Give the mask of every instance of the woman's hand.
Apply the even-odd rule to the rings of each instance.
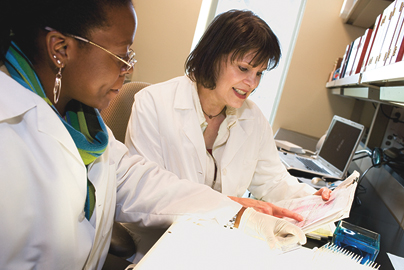
[[[306,238],[304,232],[298,227],[285,220],[261,213],[257,212],[252,208],[242,208],[238,214],[236,219],[235,226],[250,236],[267,241],[268,245],[272,249],[280,248],[297,244],[301,244],[302,245],[306,243]]]
[[[230,196],[227,196],[232,200],[237,202],[244,206],[246,208],[250,207],[257,211],[258,212],[270,215],[281,218],[286,217],[291,218],[298,221],[303,221],[303,217],[300,215],[287,209],[283,208],[282,208],[271,203],[266,202],[253,199],[249,198],[242,198]]]
[[[329,200],[330,196],[332,191],[329,189],[325,187],[322,188],[313,194],[316,195],[321,195],[322,199],[325,201]]]

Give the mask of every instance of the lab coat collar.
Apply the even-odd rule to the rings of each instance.
[[[0,77],[0,95],[9,97],[6,99],[0,99],[0,121],[6,120],[22,114],[36,106],[36,104],[33,99],[29,98],[20,98],[25,95],[20,93],[23,91],[25,92],[30,91],[24,88],[18,83],[10,77],[8,73],[4,72],[7,69],[2,69],[6,66],[1,66]]]
[[[195,109],[192,96],[192,92],[189,90],[195,88],[196,84],[187,77],[183,76],[175,79],[178,84],[174,100],[174,109],[181,114],[183,129],[186,135],[193,144],[197,152],[200,163],[204,171],[206,171],[206,149],[205,145],[198,145],[204,142],[203,135],[201,131],[197,116],[194,112]],[[222,168],[228,165],[237,153],[240,148],[250,136],[253,130],[254,122],[254,116],[252,108],[253,104],[251,100],[246,100],[240,109],[236,109],[237,121],[233,124],[231,134],[227,143],[232,145],[232,147],[227,147],[222,160]]]
[[[241,155],[243,154],[238,152],[242,145],[244,145],[246,141],[251,135],[254,128],[254,120],[253,122],[254,116],[252,108],[251,110],[252,103],[250,100],[246,100],[240,108],[235,110],[236,118],[236,122],[232,126],[229,138],[227,143],[233,147],[226,147],[221,163],[221,167],[224,168],[227,166],[236,155]]]
[[[203,172],[206,172],[206,150],[203,137],[199,124],[198,116],[194,112],[194,106],[191,88],[193,91],[195,87],[196,89],[196,84],[187,77],[185,76],[176,78],[178,84],[177,89],[174,100],[174,109],[179,115],[179,119],[182,119],[182,127],[185,134],[192,143],[197,153],[200,164],[202,168]]]
[[[251,102],[248,98],[239,109],[236,109],[236,113],[237,115],[238,121],[247,120],[252,120],[256,117],[255,116],[252,109],[252,100]]]
[[[221,168],[224,169],[232,160],[236,155],[241,155],[243,154],[238,152],[242,145],[244,145],[246,141],[250,136],[252,132],[254,122],[253,122],[249,111],[242,110],[238,109],[236,113],[237,113],[238,118],[231,128],[230,135],[228,139],[227,143],[233,147],[226,147],[221,162]],[[222,192],[226,187],[222,186]]]
[[[191,89],[196,90],[196,83],[192,81],[186,76],[182,76],[173,79],[172,81],[176,81],[178,84],[177,89],[174,100],[174,109],[193,109],[194,107]],[[247,99],[243,104],[241,108],[237,109],[235,108],[238,120],[242,120],[253,119],[254,115],[251,109],[251,101]]]
[[[192,91],[191,93],[189,89],[194,89],[196,88],[196,84],[190,80],[187,76],[181,76],[183,77],[178,77],[172,80],[177,82],[178,83],[177,90],[175,94],[174,103],[174,109],[185,110],[189,109],[193,109]]]
[[[56,113],[53,110],[42,98],[22,86],[8,75],[4,72],[0,71],[0,95],[8,97],[5,99],[0,99],[0,121],[17,117],[31,110],[36,110],[38,122],[37,123],[38,131],[48,134],[57,140],[68,149],[71,154],[76,158],[78,162],[84,164],[75,145],[73,140]]]

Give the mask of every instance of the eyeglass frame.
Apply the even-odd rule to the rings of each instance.
[[[113,56],[122,62],[127,65],[126,71],[128,71],[132,68],[133,68],[137,61],[134,57],[135,56],[135,52],[131,49],[128,50],[129,61],[126,60],[112,52],[101,46],[85,38],[71,34],[64,34],[66,35],[76,39],[90,44],[97,47],[97,48],[101,49],[106,52]],[[50,31],[58,31],[54,29],[49,27],[45,27],[45,30]]]

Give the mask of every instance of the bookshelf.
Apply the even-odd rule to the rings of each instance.
[[[393,58],[394,54],[389,57],[391,49],[394,43],[396,48],[400,48],[401,54],[404,47],[404,0],[389,1],[373,0],[356,0],[348,8],[344,5],[340,15],[343,23],[348,23],[352,22],[352,15],[359,12],[364,17],[368,11],[370,20],[374,20],[373,34],[368,44],[369,44],[366,54],[361,53],[361,59],[364,59],[362,66],[358,63],[358,68],[354,67],[357,73],[351,72],[348,73],[351,54],[358,57],[359,53],[355,54],[355,41],[348,45],[340,68],[341,72],[340,79],[334,80],[326,83],[326,87],[332,94],[356,99],[354,111],[352,116],[352,120],[357,121],[365,114],[372,117],[367,136],[365,146],[370,148],[381,147],[386,136],[384,133],[390,121],[382,115],[386,113],[382,109],[387,107],[387,114],[391,113],[394,107],[401,107],[401,115],[404,111],[404,61],[397,57],[397,60]],[[385,5],[389,5],[383,10],[369,12],[368,5],[374,5],[383,1]],[[373,112],[363,110],[366,102],[373,102],[375,109]],[[384,52],[385,58],[378,63],[380,57]],[[366,6],[361,12],[357,11],[358,7],[362,7]],[[365,34],[362,37],[363,40],[368,30],[364,29]],[[342,14],[344,9],[349,11],[345,11],[346,17]],[[346,0],[344,4],[349,4],[349,0]],[[386,50],[384,43],[388,45]],[[393,27],[389,26],[390,22]],[[379,58],[375,57],[379,54]]]
[[[372,150],[375,147],[381,147],[383,141],[385,136],[384,132],[388,126],[388,122],[382,115],[380,104],[386,104],[393,108],[392,106],[399,106],[404,108],[404,61],[396,63],[366,72],[360,73],[347,77],[326,83],[326,87],[330,90],[332,94],[356,99],[365,102],[372,102],[377,104],[373,113],[372,119],[364,145],[365,148],[369,146]],[[362,109],[363,105],[358,107]],[[393,111],[390,108],[388,112]]]
[[[372,61],[373,51],[377,51],[376,56],[380,50],[380,56],[387,50],[390,52],[395,43],[401,49],[399,43],[404,47],[404,42],[402,32],[404,33],[403,21],[404,15],[403,4],[404,6],[404,0],[389,1],[381,0],[345,0],[340,13],[340,17],[344,23],[360,26],[368,28],[373,26],[373,32],[367,51],[363,50],[363,64],[360,72],[350,76],[345,74],[345,68],[341,75],[341,78],[327,83],[326,88],[331,89],[331,93],[339,95],[357,98],[374,102],[395,105],[404,106],[404,61],[400,61],[388,64],[389,58],[380,62],[386,61],[383,67],[375,64],[370,68]],[[353,43],[346,48],[348,52],[350,46],[353,52]],[[383,40],[388,46],[383,48]],[[346,53],[348,59],[350,62],[350,54]],[[393,26],[388,26],[390,21]],[[374,63],[379,60],[373,60]]]
[[[390,65],[356,74],[326,83],[326,88],[330,89],[331,93],[344,96],[360,98],[365,100],[392,105],[404,106],[404,60]]]
[[[331,81],[326,83],[326,87],[332,94],[355,99],[355,104],[351,118],[355,121],[360,121],[365,114],[371,121],[368,126],[367,135],[362,146],[365,149],[372,149],[379,147],[386,149],[392,146],[401,149],[400,140],[389,140],[388,138],[396,135],[403,136],[403,132],[402,123],[397,123],[387,117],[393,117],[394,113],[398,112],[404,115],[404,58],[403,60],[385,65],[376,67],[368,70],[362,68],[359,73],[339,79]],[[403,206],[390,198],[400,196],[404,193],[404,186],[401,181],[404,174],[404,169],[392,166],[386,165],[378,169],[375,169],[368,174],[367,178],[375,188],[384,202],[386,203],[391,211],[403,228]],[[369,168],[371,160],[361,160],[354,162],[359,166],[362,173]],[[384,192],[385,186],[394,186],[390,192]],[[404,17],[404,8],[401,13]],[[400,2],[404,4],[404,0],[400,0]],[[404,117],[400,116],[401,122]],[[349,22],[343,20],[344,24]],[[404,22],[401,30],[404,29]]]
[[[396,112],[402,113],[399,119],[403,122],[404,108],[404,59],[400,61],[390,61],[388,65],[374,67],[373,69],[361,69],[359,73],[326,83],[326,89],[332,94],[356,100],[351,116],[351,120],[361,122],[367,126],[367,135],[360,149],[372,150],[376,147],[387,149],[391,147],[401,148],[400,140],[395,140],[394,133],[403,136],[404,131],[402,122],[398,123],[393,120]],[[404,169],[396,165],[387,164],[380,167],[369,170],[365,178],[376,193],[362,196],[368,199],[367,203],[375,201],[377,194],[385,204],[401,228],[404,228],[403,203],[395,198],[402,198],[404,191]],[[377,22],[377,18],[387,6],[375,13],[366,8],[360,9],[359,6],[377,0],[357,0],[349,17],[341,18],[341,23],[350,24],[358,26],[358,18],[354,13],[360,14],[372,21],[371,25],[366,23],[360,26],[364,28],[363,32]],[[372,164],[370,157],[352,162],[352,166],[363,174]],[[384,214],[382,209],[372,208],[372,218],[377,215]],[[386,241],[387,233],[383,232],[383,245],[385,245],[390,241]],[[389,261],[387,260],[382,267],[389,269]],[[370,226],[371,223],[364,223],[364,226]],[[394,1],[385,1],[387,5]],[[382,232],[378,227],[376,231]],[[394,138],[389,141],[389,137]]]
[[[350,24],[356,26],[367,28],[372,26],[376,18],[393,0],[346,0],[343,8],[340,15],[344,23]]]

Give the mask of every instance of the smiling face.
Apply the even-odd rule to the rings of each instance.
[[[257,88],[260,82],[263,73],[267,68],[266,63],[259,65],[255,67],[252,65],[255,54],[251,52],[242,57],[242,58],[231,61],[231,54],[221,60],[220,67],[215,89],[211,91],[218,107],[228,106],[236,108],[240,108],[244,102],[255,88]]]
[[[61,106],[65,105],[70,99],[75,99],[89,106],[100,109],[106,108],[110,102],[118,93],[123,84],[126,74],[131,73],[133,69],[126,71],[126,65],[114,56],[95,46],[73,38],[69,37],[75,49],[70,51],[70,55],[68,60],[62,73],[62,86],[60,100]],[[108,10],[108,20],[109,26],[93,30],[88,39],[115,54],[125,59],[129,49],[133,41],[136,29],[136,16],[132,5],[115,7]]]

